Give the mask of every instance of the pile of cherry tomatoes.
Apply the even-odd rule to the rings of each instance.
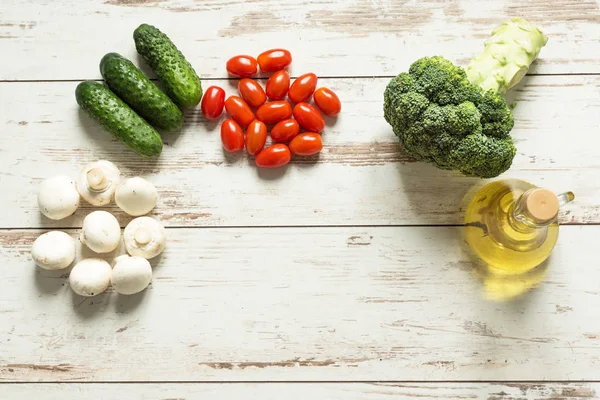
[[[290,74],[285,70],[292,63],[292,55],[287,49],[271,49],[260,54],[257,59],[247,55],[239,55],[227,60],[226,69],[230,75],[240,79],[238,83],[239,96],[233,94],[227,98],[224,90],[217,86],[211,86],[206,90],[201,103],[201,111],[206,119],[213,120],[220,117],[224,109],[229,117],[221,123],[221,140],[224,149],[229,152],[240,152],[245,148],[248,154],[255,156],[256,166],[264,168],[277,168],[289,163],[293,154],[297,156],[309,156],[319,153],[322,149],[321,133],[324,129],[325,123],[322,114],[332,117],[341,112],[341,101],[331,89],[324,87],[317,88],[318,77],[313,73],[307,73],[300,76],[291,83]],[[262,72],[272,73],[264,88],[251,77],[257,74],[259,67]],[[273,143],[265,147],[269,133]],[[312,97],[315,107],[309,103]]]

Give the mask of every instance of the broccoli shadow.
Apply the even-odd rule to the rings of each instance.
[[[415,219],[413,224],[422,225],[453,225],[462,224],[467,204],[464,196],[476,185],[483,181],[479,178],[464,176],[455,171],[442,170],[429,163],[418,161],[398,164],[399,176],[401,180],[402,191],[405,195],[408,204],[405,212]]]

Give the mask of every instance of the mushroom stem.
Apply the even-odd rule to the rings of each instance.
[[[86,177],[88,188],[92,191],[97,192],[101,192],[105,190],[109,186],[110,182],[107,180],[105,175],[101,168],[92,168],[86,173]]]
[[[147,244],[151,241],[152,237],[152,235],[150,231],[145,227],[140,227],[135,231],[134,238],[136,242],[142,245],[146,245]]]

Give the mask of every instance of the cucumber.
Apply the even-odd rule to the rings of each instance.
[[[178,105],[183,108],[192,108],[199,104],[202,96],[202,88],[200,79],[191,65],[170,39],[156,27],[146,24],[141,24],[134,32],[133,36],[137,52],[142,56],[164,87],[167,94]]]
[[[184,119],[182,111],[171,100],[167,95],[163,92],[138,69],[131,61],[117,53],[108,53],[100,61],[100,72],[109,88],[135,111],[139,115],[155,127],[167,131],[173,131],[178,129],[182,126]]]
[[[80,107],[94,120],[100,124],[116,138],[136,153],[144,157],[154,157],[160,154],[163,146],[161,138],[157,131],[105,85],[94,81],[84,81],[79,83],[75,90],[76,100]]]

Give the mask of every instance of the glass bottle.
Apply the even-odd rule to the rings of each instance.
[[[465,219],[465,238],[471,249],[488,266],[515,273],[521,273],[531,270],[545,261],[549,256],[557,242],[559,229],[558,214],[561,207],[574,199],[574,193],[568,192],[557,195],[548,189],[538,187],[528,182],[517,179],[505,179],[490,183],[477,192],[467,208]]]

